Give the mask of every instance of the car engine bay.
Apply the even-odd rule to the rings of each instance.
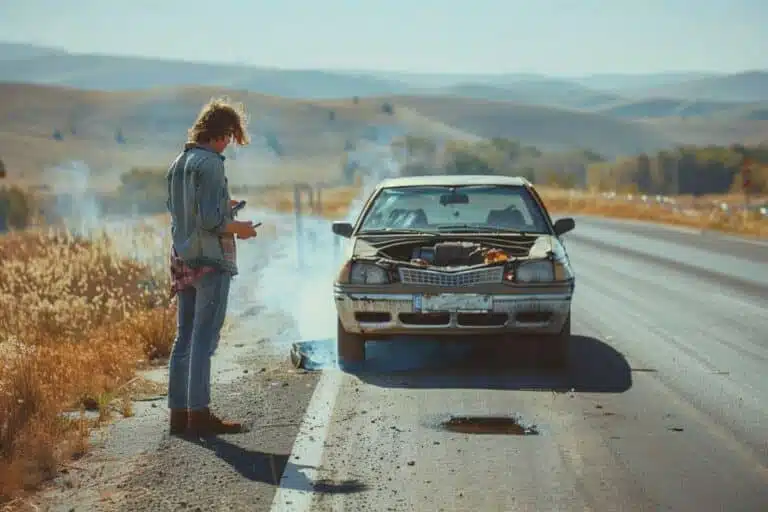
[[[405,263],[419,267],[430,267],[449,268],[453,269],[506,262],[517,257],[524,257],[528,255],[531,243],[514,244],[507,247],[501,247],[502,244],[489,244],[472,241],[461,240],[457,241],[442,241],[431,244],[427,244],[422,241],[415,242],[397,243],[378,248],[378,255],[401,264]]]
[[[499,261],[505,261],[509,260],[509,255],[501,249],[491,248],[478,243],[459,241],[457,242],[442,242],[429,246],[422,246],[414,247],[411,254],[410,263],[421,266],[456,267],[487,264]]]

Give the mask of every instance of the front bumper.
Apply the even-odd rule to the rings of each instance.
[[[412,293],[370,293],[358,291],[349,291],[337,285],[334,290],[335,303],[341,324],[347,332],[387,336],[394,335],[452,335],[509,333],[532,334],[554,334],[560,332],[570,313],[572,290],[568,292],[543,291],[539,292],[506,294],[500,293],[492,294],[492,310],[485,312],[421,312]]]

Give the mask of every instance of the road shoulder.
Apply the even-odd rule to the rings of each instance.
[[[165,395],[134,403],[134,415],[117,421],[93,434],[91,450],[86,456],[67,465],[59,476],[36,499],[35,510],[55,511],[90,510],[269,510],[306,410],[321,374],[295,369],[290,363],[287,350],[279,340],[285,335],[280,320],[263,314],[235,319],[231,331],[224,334],[221,345],[213,360],[212,409],[221,416],[246,421],[252,428],[249,433],[217,437],[206,442],[194,442],[168,436],[168,411]],[[162,367],[148,375],[160,382],[167,382],[167,372]]]

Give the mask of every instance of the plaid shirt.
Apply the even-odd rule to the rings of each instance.
[[[175,248],[172,247],[171,251],[170,262],[171,285],[170,296],[171,299],[181,291],[194,284],[197,279],[209,272],[216,270],[214,266],[205,266],[194,268],[188,266],[177,254]]]
[[[195,281],[208,272],[215,271],[217,267],[209,266],[205,266],[194,268],[188,266],[177,254],[175,248],[171,247],[170,264],[171,284],[170,299],[186,288],[193,285]],[[223,235],[221,238],[222,246],[225,258],[233,263],[236,263],[236,243],[233,235]]]

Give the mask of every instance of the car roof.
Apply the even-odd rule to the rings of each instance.
[[[418,186],[484,185],[517,186],[533,186],[525,177],[515,176],[479,175],[426,175],[424,176],[415,176],[383,179],[377,186],[378,189],[384,188]]]

